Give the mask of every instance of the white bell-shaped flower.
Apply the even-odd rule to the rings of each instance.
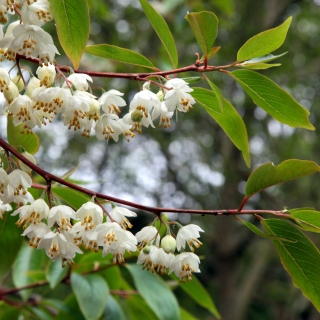
[[[75,74],[71,74],[67,79],[68,81],[63,84],[63,88],[69,88],[73,85],[77,90],[82,91],[87,91],[88,89],[88,81],[93,82],[91,77],[89,75],[80,73],[73,73]]]
[[[41,26],[42,22],[47,22],[53,19],[50,8],[50,4],[48,0],[38,0],[34,2],[30,1],[25,1],[25,2],[21,9],[21,17],[24,24],[36,25]]]
[[[108,114],[111,113],[120,113],[120,111],[119,107],[127,106],[125,100],[120,97],[124,94],[116,90],[113,89],[106,92],[104,92],[98,100],[102,108],[102,110]]]
[[[0,200],[0,219],[3,219],[3,216],[4,212],[11,211],[12,209],[11,205],[6,203],[2,203],[4,202]]]
[[[126,217],[135,217],[137,216],[136,213],[126,208],[115,206],[114,206],[112,210],[109,213],[109,214],[113,220],[117,222],[123,229],[132,228],[132,225]]]
[[[8,175],[8,179],[9,184],[14,190],[14,195],[19,195],[20,193],[25,195],[27,192],[27,188],[30,188],[32,184],[32,180],[30,176],[25,172],[21,170],[17,169],[13,171]]]
[[[70,222],[70,219],[75,219],[75,212],[71,207],[64,205],[59,205],[51,208],[48,215],[48,226],[51,227],[56,223],[58,224],[60,230],[65,229],[67,232],[69,228],[73,228]]]
[[[37,248],[40,241],[43,237],[51,231],[50,228],[44,223],[43,222],[36,224],[31,224],[27,229],[26,228],[22,234],[22,236],[27,236],[29,239],[29,243],[28,241],[29,246],[36,248]]]
[[[40,81],[40,86],[44,86],[49,87],[54,83],[56,75],[56,70],[54,65],[50,63],[48,66],[44,65],[38,67],[36,72]]]
[[[200,227],[194,224],[190,224],[180,228],[177,234],[176,241],[177,245],[177,249],[179,252],[181,248],[185,248],[187,242],[192,252],[194,251],[193,245],[197,248],[199,248],[202,243],[196,238],[199,238],[200,236],[199,232],[204,232]]]
[[[198,256],[193,253],[189,252],[186,252],[182,253],[178,254],[180,255],[175,256],[171,263],[170,267],[169,274],[173,272],[174,272],[176,276],[180,278],[180,282],[185,282],[185,281],[187,277],[190,282],[192,279],[192,273],[196,272],[200,272],[199,266],[200,262],[200,260]]]
[[[158,245],[159,247],[160,240],[160,236],[158,231],[155,227],[151,226],[147,226],[143,228],[140,231],[135,234],[135,236],[137,240],[140,244],[138,247],[140,249],[146,246],[146,245],[155,243],[157,247]]]
[[[87,202],[80,207],[76,213],[76,219],[80,219],[81,221],[81,225],[85,226],[85,229],[88,230],[92,229],[96,226],[100,225],[102,223],[103,217],[103,212],[100,206],[99,206],[92,202]]]

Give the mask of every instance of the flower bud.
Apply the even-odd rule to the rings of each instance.
[[[166,235],[161,241],[161,246],[166,253],[174,253],[174,252],[176,248],[176,240],[170,235]]]
[[[136,110],[138,109],[134,110],[131,114],[131,120],[134,122],[136,122],[140,123],[143,117],[143,112],[140,110]]]
[[[144,250],[142,250],[144,254],[149,254],[150,252],[150,247],[151,246],[147,245],[142,249]]]
[[[40,87],[40,80],[38,78],[34,77],[32,77],[29,82],[27,86],[27,88],[25,94],[26,95],[30,97],[31,99],[33,91],[38,88]]]
[[[9,104],[16,98],[19,96],[19,92],[18,87],[13,83],[15,82],[10,81],[8,88],[8,90],[5,90],[4,89],[3,94],[5,98]]]
[[[24,88],[24,83],[22,77],[18,74],[12,78],[12,82],[17,86],[19,92],[21,92]]]
[[[159,90],[157,94],[156,94],[160,101],[163,101],[164,99],[164,94],[162,90]]]
[[[31,173],[32,171],[32,169],[21,161],[20,159],[19,161],[19,165],[22,170],[28,173]],[[24,152],[21,154],[31,162],[35,164],[36,164],[36,162],[35,158],[31,154],[27,152]]]

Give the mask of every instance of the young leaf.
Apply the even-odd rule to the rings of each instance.
[[[283,44],[292,19],[290,16],[284,23],[277,27],[260,33],[249,39],[239,50],[237,54],[237,61],[242,61],[251,59],[257,57],[263,56],[272,52],[279,48]]]
[[[290,95],[270,79],[256,72],[249,70],[236,70],[230,73],[229,73],[239,84],[253,100],[255,104],[256,104],[262,108],[272,116],[275,120],[293,127],[299,127],[314,130],[313,126],[308,120],[309,111],[303,107]]]
[[[46,274],[46,278],[49,282],[50,288],[53,289],[54,289],[67,274],[69,270],[69,266],[62,268],[62,261],[61,256],[57,261],[53,262],[50,261],[47,268]]]
[[[172,35],[167,24],[161,15],[149,4],[147,0],[139,0],[142,7],[153,28],[157,34],[164,46],[168,54],[174,68],[178,67],[178,55],[173,36]]]
[[[257,168],[250,176],[247,182],[245,192],[247,197],[248,197],[269,187],[288,181],[300,178],[314,173],[319,172],[320,168],[315,162],[304,160],[290,159],[283,162],[276,166],[272,163],[267,163]]]
[[[90,20],[87,0],[61,0],[57,1],[51,1],[51,9],[56,25],[59,41],[66,54],[72,62],[76,70],[79,67],[80,61],[88,40],[90,28]]]
[[[22,231],[19,229],[15,223],[19,219],[16,217],[11,217],[9,213],[4,213],[3,218],[0,222],[0,248],[1,246],[0,255],[0,284],[4,278],[9,272],[13,263],[17,256],[23,240],[21,236]]]
[[[283,237],[292,241],[293,242],[272,240],[280,257],[282,264],[292,278],[294,285],[301,289],[302,292],[314,305],[320,312],[320,252],[312,242],[300,231],[288,222],[278,219],[265,219],[262,223],[267,232],[271,235],[279,237]]]
[[[71,206],[75,209],[79,209],[83,204],[89,201],[90,201],[90,197],[78,191],[69,188],[63,187],[53,187],[52,190],[53,194]]]
[[[212,47],[207,54],[207,57],[208,59],[214,56],[221,48],[221,46],[216,46],[218,47]],[[204,54],[201,58],[201,60],[204,60]]]
[[[23,124],[22,123],[16,126],[13,123],[13,117],[8,115],[7,120],[7,131],[8,141],[11,146],[16,147],[23,147],[25,151],[26,151],[31,154],[36,154],[38,151],[40,146],[39,137],[34,133],[28,133],[26,129],[23,128]]]
[[[223,112],[224,108],[223,110],[224,101],[223,103],[223,97],[218,87],[213,83],[206,77],[205,78],[206,80],[210,86],[213,92],[215,93],[217,100],[218,105],[221,111]]]
[[[154,70],[158,70],[147,58],[140,54],[134,51],[112,45],[104,44],[96,45],[87,46],[85,50],[89,54],[112,60],[124,63],[141,66],[147,68],[153,69]]]
[[[278,63],[276,64],[272,64],[261,62],[260,63],[256,63],[243,65],[240,65],[238,66],[246,69],[257,70],[263,70],[268,69],[272,67],[277,67],[282,65]]]
[[[77,273],[72,273],[70,278],[71,286],[72,290],[75,295],[79,305],[80,309],[86,320],[92,320],[99,319],[103,312],[106,306],[109,294],[109,289],[106,282],[100,275],[96,274],[92,274],[85,276],[85,277]]]
[[[210,312],[218,319],[222,319],[212,299],[209,294],[205,288],[197,278],[198,277],[193,277],[191,282],[187,282],[179,286],[184,291],[195,301],[201,306],[208,310]],[[176,280],[176,278],[172,273],[172,278]]]
[[[305,224],[312,228],[308,228],[309,231],[313,231],[320,232],[320,212],[315,210],[310,209],[306,209],[300,208],[302,209],[288,210],[290,214],[291,217],[300,224]]]
[[[284,53],[277,55],[270,54],[262,56],[245,61],[236,65],[237,66],[242,66],[250,64],[254,64],[264,62],[269,62],[279,58],[286,54],[288,52],[284,52]]]
[[[166,285],[163,280],[156,275],[146,271],[142,270],[140,265],[127,264],[126,266],[133,278],[136,287],[141,295],[160,320],[171,320],[180,319],[179,306],[177,301],[175,297],[171,291]]]
[[[186,310],[181,307],[180,308],[181,319],[186,320],[198,320],[198,318],[197,318]]]
[[[203,11],[198,13],[188,13],[185,17],[189,23],[195,35],[197,41],[202,51],[205,58],[207,58],[211,48],[217,36],[218,32],[218,20],[215,14],[211,12]]]
[[[229,137],[236,147],[241,150],[243,156],[246,163],[249,168],[250,164],[250,159],[249,146],[247,132],[245,125],[241,117],[230,103],[225,99],[223,99],[223,111],[222,113],[215,93],[206,89],[201,88],[197,88],[193,88],[192,96],[202,105],[209,114],[222,128]]]

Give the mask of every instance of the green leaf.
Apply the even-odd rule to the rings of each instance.
[[[202,77],[188,77],[184,78],[180,78],[189,84],[192,84],[197,83],[203,79]]]
[[[283,44],[292,19],[290,16],[284,23],[277,27],[260,33],[249,39],[239,50],[237,54],[237,61],[242,61],[251,59],[257,57],[263,56],[272,52],[279,48]]]
[[[201,306],[211,312],[217,319],[221,319],[221,317],[212,299],[209,294],[205,288],[198,279],[194,275],[191,282],[187,282],[185,283],[180,285],[180,288],[184,291],[195,301]],[[173,275],[171,277],[175,279],[177,278]]]
[[[266,234],[258,228],[258,227],[251,223],[241,219],[237,218],[237,220],[244,224],[246,227],[254,233],[263,238],[269,239],[272,240],[291,241],[287,239],[286,238],[282,238],[274,236],[267,234]]]
[[[129,295],[126,300],[126,304],[123,308],[123,310],[126,310],[128,314],[128,318],[131,320],[139,320],[143,319],[154,320],[159,320],[159,318],[158,318],[150,307],[140,296],[136,295]]]
[[[0,248],[1,246],[0,255],[0,284],[10,270],[17,256],[23,240],[21,236],[22,231],[17,227],[15,223],[18,219],[18,217],[11,217],[9,213],[4,213],[3,218],[0,222]]]
[[[39,137],[34,133],[28,133],[26,129],[23,129],[23,125],[21,122],[19,125],[15,126],[13,123],[13,117],[8,115],[7,120],[7,131],[8,141],[11,146],[16,147],[23,147],[25,151],[26,151],[31,154],[36,154],[38,151],[40,146]]]
[[[212,47],[207,54],[207,57],[208,59],[214,56],[221,48],[221,46],[216,46],[218,47]],[[201,60],[204,60],[204,56],[203,57],[202,55]]]
[[[55,319],[56,320],[67,320],[65,319],[72,320],[81,320],[85,319],[82,314],[78,305],[77,300],[74,294],[71,294],[65,299],[63,303],[65,307],[64,309],[60,308],[60,311]]]
[[[149,4],[147,0],[139,0],[142,7],[153,28],[157,34],[165,48],[169,56],[173,66],[175,69],[178,65],[178,56],[176,46],[172,35],[167,24],[161,15]]]
[[[319,251],[311,241],[300,231],[288,222],[278,219],[269,219],[262,221],[262,223],[267,232],[272,235],[289,239],[295,242],[281,241],[272,240],[280,257],[282,263],[284,267],[290,275],[295,286],[301,289],[302,292],[314,305],[320,312],[320,255]]]
[[[167,286],[163,280],[153,273],[142,270],[140,265],[127,264],[126,266],[133,278],[136,287],[141,295],[160,320],[173,320],[180,319],[179,305],[175,297],[172,292]]]
[[[249,70],[236,70],[227,74],[229,74],[234,78],[255,103],[271,115],[275,120],[293,127],[299,127],[314,130],[313,126],[308,120],[309,111],[303,107],[288,93],[270,79],[256,72]]]
[[[111,294],[108,298],[106,308],[105,306],[102,317],[98,320],[126,320],[126,318],[121,307],[117,301],[117,300],[114,299],[112,295]]]
[[[230,103],[225,99],[223,99],[223,113],[219,106],[218,100],[215,93],[206,89],[200,88],[193,88],[192,96],[202,105],[209,114],[222,128],[229,137],[235,146],[241,151],[245,161],[248,167],[250,166],[250,156],[248,139],[247,132],[245,125],[241,117]]]
[[[319,171],[320,167],[316,163],[312,161],[294,159],[290,159],[283,162],[276,166],[272,163],[267,163],[257,168],[250,176],[247,182],[245,191],[246,197],[248,197],[269,187],[288,181],[300,178],[309,175],[313,174]]]
[[[37,281],[32,280],[32,272],[42,270],[42,260],[45,254],[44,250],[38,250],[29,246],[24,242],[13,265],[13,282],[15,287],[19,287],[27,285]],[[27,300],[33,289],[23,290],[19,292],[19,293],[24,300]]]
[[[2,320],[6,320],[19,319],[20,310],[9,305],[2,301],[0,301],[1,319]]]
[[[75,69],[79,68],[80,61],[88,40],[90,28],[90,21],[89,10],[87,0],[55,0],[51,2],[51,9],[55,22],[57,30],[59,41],[66,54],[72,62]]]
[[[99,275],[95,274],[90,274],[85,277],[77,273],[72,273],[70,279],[72,290],[75,295],[80,308],[86,320],[96,320],[102,315],[103,311],[106,306],[109,293],[109,289],[106,283],[103,278]]]
[[[96,45],[87,46],[85,50],[89,54],[112,60],[124,63],[141,66],[147,68],[153,69],[154,70],[158,70],[147,58],[140,54],[134,51],[112,45],[104,44]]]
[[[204,58],[208,58],[208,54],[217,36],[218,32],[218,20],[215,14],[211,12],[205,11],[197,13],[188,13],[185,17],[189,23],[195,35],[197,41],[203,53]]]
[[[246,69],[257,70],[263,70],[268,69],[272,67],[277,67],[282,65],[278,63],[276,64],[272,64],[260,62],[261,63],[257,63],[244,65],[238,66]]]
[[[186,320],[198,320],[198,318],[197,318],[186,310],[181,307],[180,308],[181,319]]]
[[[62,261],[61,256],[57,261],[53,262],[49,262],[46,274],[46,278],[49,282],[50,288],[53,289],[54,289],[67,274],[69,270],[69,266],[67,266],[64,268],[62,268]]]
[[[302,209],[288,210],[290,213],[290,217],[291,217],[297,222],[301,224],[306,224],[307,226],[312,228],[307,228],[307,230],[320,233],[320,212],[315,210],[306,209],[300,208]]]
[[[270,54],[262,56],[245,61],[236,65],[237,66],[243,66],[251,64],[255,64],[265,62],[269,62],[279,58],[285,55],[288,52],[284,52],[284,53],[277,55]]]
[[[217,102],[219,107],[222,112],[223,112],[224,108],[223,107],[224,104],[223,97],[218,87],[213,83],[206,77],[205,77],[213,92],[215,93]]]
[[[52,190],[53,194],[58,197],[66,203],[73,207],[75,209],[79,209],[84,203],[88,202],[92,199],[91,198],[83,193],[80,192],[69,188],[63,187],[53,187]]]

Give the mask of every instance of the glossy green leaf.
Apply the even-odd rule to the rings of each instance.
[[[0,310],[1,320],[6,320],[19,319],[20,310],[17,308],[15,308],[7,304],[3,301],[0,301]]]
[[[262,223],[267,232],[272,235],[289,239],[294,242],[272,240],[280,257],[282,263],[284,267],[290,275],[295,286],[301,289],[302,293],[311,301],[318,311],[320,311],[320,252],[312,242],[300,231],[291,224],[285,221],[278,219],[269,219],[262,221]]]
[[[207,54],[208,59],[214,56],[221,48],[221,46],[216,46],[218,47],[212,47]],[[204,56],[203,57],[202,55],[201,60],[204,60]]]
[[[186,310],[181,307],[180,308],[181,319],[186,320],[198,320],[198,318],[197,318]]]
[[[175,297],[172,292],[167,286],[163,280],[156,275],[150,272],[143,270],[140,265],[127,264],[126,266],[133,278],[136,287],[141,295],[160,320],[173,320],[180,319],[179,305]]]
[[[90,21],[89,10],[87,0],[53,0],[51,3],[51,9],[56,25],[59,41],[66,54],[72,62],[75,69],[79,68],[80,61],[86,46],[89,35],[90,27]]]
[[[290,16],[284,23],[277,27],[260,33],[249,39],[239,50],[237,54],[237,61],[242,61],[252,59],[258,57],[263,56],[272,52],[279,48],[283,44],[292,19]]]
[[[269,239],[272,240],[291,241],[285,238],[281,238],[267,234],[266,234],[256,226],[253,224],[247,221],[237,218],[237,220],[244,224],[246,227],[254,233],[263,238]]]
[[[30,275],[35,271],[43,271],[42,264],[43,258],[45,254],[44,250],[38,250],[27,245],[24,241],[23,244],[13,265],[13,282],[16,287],[24,286],[35,282]],[[33,290],[23,290],[19,292],[19,293],[25,301],[27,299]]]
[[[17,256],[23,240],[23,237],[21,236],[22,230],[16,227],[18,226],[14,223],[18,220],[18,217],[11,217],[9,213],[4,213],[3,218],[0,222],[0,248],[1,246],[0,255],[0,284],[10,270],[12,265],[15,260]]]
[[[116,61],[129,64],[141,66],[146,68],[150,68],[154,70],[158,70],[147,58],[140,54],[134,51],[112,45],[104,44],[95,45],[87,46],[85,50],[89,54]]]
[[[73,207],[74,209],[78,209],[79,208],[85,203],[91,200],[91,198],[83,193],[80,192],[69,188],[63,187],[53,187],[52,190],[53,194],[58,197],[66,203]]]
[[[191,282],[187,282],[180,285],[180,288],[184,291],[195,301],[201,306],[208,310],[213,315],[218,319],[222,319],[211,297],[205,288],[202,284],[194,275]],[[173,275],[172,274],[172,278],[176,279],[177,278]]]
[[[189,84],[192,84],[197,83],[203,79],[202,77],[188,77],[184,78],[180,78]]]
[[[245,69],[258,70],[262,70],[269,69],[269,68],[281,66],[282,65],[278,63],[276,64],[272,64],[261,62],[259,63],[250,64],[239,66]]]
[[[300,178],[309,175],[313,174],[319,171],[320,167],[316,163],[312,161],[294,159],[290,159],[283,162],[276,166],[272,163],[267,163],[262,165],[255,170],[250,176],[247,182],[245,191],[246,197],[248,197],[269,187],[288,181]]]
[[[106,306],[109,293],[109,289],[105,281],[100,275],[96,274],[92,274],[85,276],[83,276],[77,273],[72,273],[70,279],[71,287],[76,297],[79,306],[82,313],[87,320],[95,320],[99,318],[102,314]]]
[[[262,108],[276,120],[292,127],[299,127],[314,130],[313,126],[308,120],[309,111],[303,107],[288,93],[270,79],[256,72],[249,70],[236,70],[228,74],[233,77],[258,106]]]
[[[231,104],[224,98],[223,111],[222,113],[217,99],[215,92],[206,89],[200,88],[194,88],[192,95],[196,101],[200,103],[214,120],[218,123],[229,137],[236,147],[241,150],[243,156],[246,163],[249,168],[250,164],[250,156],[248,138],[247,131],[244,123],[241,117]]]
[[[161,15],[151,6],[147,0],[139,0],[142,7],[153,28],[157,34],[165,48],[169,56],[173,66],[175,69],[178,65],[178,56],[176,46],[172,35],[167,24]]]
[[[320,233],[320,212],[315,210],[310,209],[306,209],[300,208],[302,209],[288,210],[290,213],[290,217],[291,217],[303,227],[304,223],[307,227],[306,230],[307,230]]]
[[[60,307],[60,311],[56,317],[55,320],[83,320],[85,319],[82,314],[80,309],[76,298],[74,294],[70,294],[64,301],[63,303],[65,307],[66,308],[61,309]]]
[[[185,17],[189,23],[193,31],[197,41],[203,53],[204,57],[208,57],[211,48],[217,36],[218,32],[218,20],[215,14],[207,11],[203,11],[198,13],[188,13]]]
[[[264,62],[264,63],[272,61],[281,57],[285,55],[288,52],[284,52],[284,53],[277,55],[270,54],[262,56],[245,61],[236,65],[237,66],[242,66],[251,64],[255,64]]]
[[[129,295],[126,300],[126,304],[123,306],[123,310],[127,311],[128,317],[128,319],[133,320],[139,320],[143,319],[154,320],[159,320],[159,319],[155,314],[148,304],[143,300],[141,296],[135,295]]]
[[[224,104],[223,97],[218,87],[206,77],[205,77],[213,92],[215,93],[217,102],[220,109],[223,113],[224,108]]]
[[[62,260],[60,257],[57,261],[53,262],[50,261],[47,268],[46,274],[46,278],[49,282],[50,288],[53,289],[56,287],[67,274],[69,270],[69,266],[67,265],[66,267],[62,268]]]
[[[7,131],[8,141],[11,146],[16,147],[20,147],[24,148],[24,150],[31,154],[35,154],[38,152],[40,145],[39,137],[34,133],[27,133],[27,129],[23,129],[23,125],[22,123],[16,126],[13,123],[13,117],[8,115],[7,120]]]
[[[100,319],[101,320],[126,320],[126,318],[122,309],[116,299],[114,299],[112,295],[109,295],[107,302],[107,304]]]

